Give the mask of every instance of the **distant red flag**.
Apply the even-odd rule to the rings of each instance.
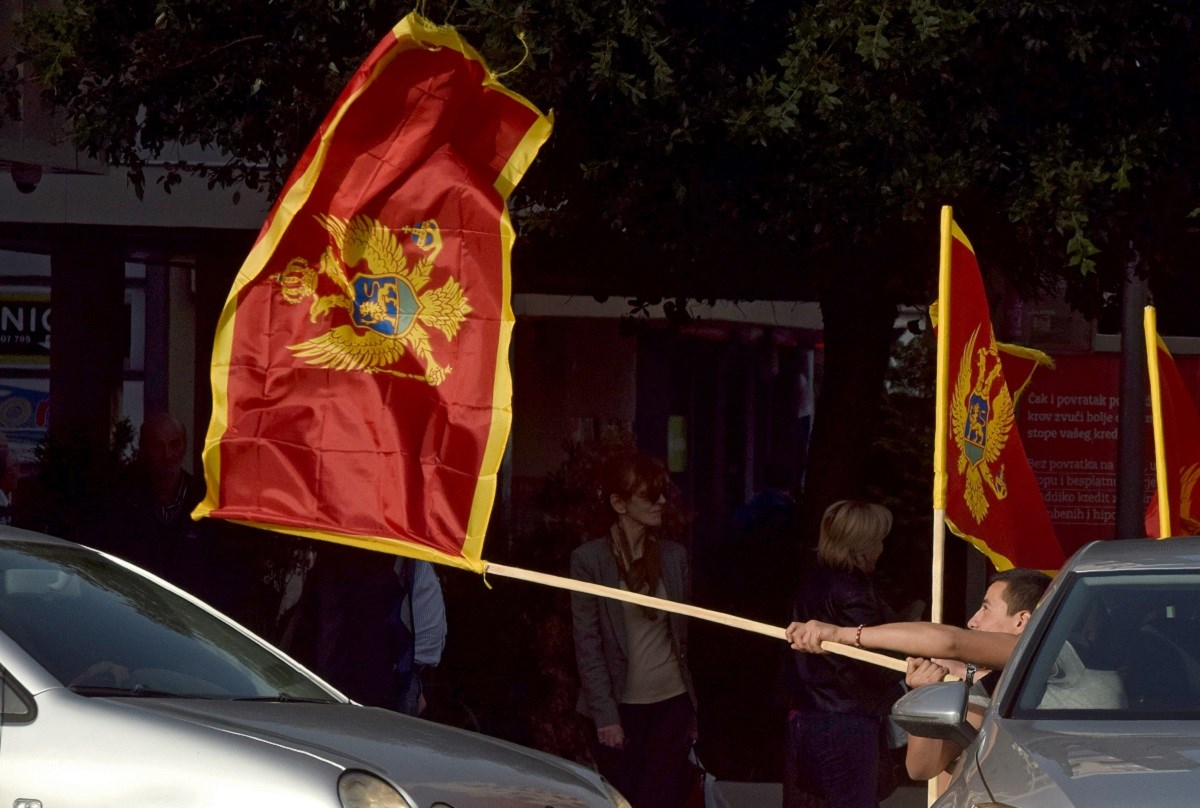
[[[505,202],[550,133],[551,121],[526,100],[502,87],[475,51],[454,32],[410,13],[373,51],[348,83],[293,172],[234,284],[218,325],[212,365],[214,407],[203,455],[208,494],[195,513],[482,571],[481,551],[511,420],[511,379],[507,360],[512,324],[509,260],[514,237]]]
[[[1065,559],[1015,425],[1015,399],[1005,378],[1011,362],[995,340],[978,262],[968,239],[951,219],[949,223],[949,265],[941,271],[949,273],[949,304],[939,300],[938,340],[948,340],[948,376],[939,387],[946,395],[937,402],[938,418],[946,424],[944,443],[935,446],[935,479],[945,479],[944,490],[935,485],[935,509],[945,508],[947,527],[985,553],[1000,571],[1015,566],[1056,571]]]
[[[1162,456],[1158,461],[1163,467],[1167,484],[1170,531],[1165,537],[1162,533],[1159,515],[1159,495],[1157,490],[1150,503],[1145,518],[1146,536],[1159,538],[1200,534],[1200,490],[1196,487],[1200,479],[1200,420],[1194,402],[1172,357],[1161,337],[1149,334],[1157,345],[1157,380],[1151,375],[1151,384],[1158,386],[1161,399]]]

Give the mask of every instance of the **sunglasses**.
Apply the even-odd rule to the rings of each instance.
[[[666,489],[664,485],[660,484],[651,484],[634,492],[632,496],[640,498],[651,503],[657,502],[660,497],[664,496]]]

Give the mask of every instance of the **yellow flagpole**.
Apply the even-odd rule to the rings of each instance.
[[[947,406],[949,361],[949,331],[951,319],[951,260],[953,215],[951,206],[943,206],[941,212],[938,297],[938,319],[936,357],[935,416],[933,490],[933,521],[931,587],[931,620],[936,623],[943,623],[946,489],[948,480],[946,461],[946,446],[948,426]],[[932,806],[939,795],[938,779],[934,778],[927,783],[927,805]]]
[[[938,299],[938,318],[936,360],[936,387],[933,486],[933,524],[931,590],[931,620],[939,624],[943,618],[944,579],[945,517],[947,483],[946,448],[948,420],[947,406],[949,361],[949,332],[951,320],[951,279],[952,207],[942,206],[941,218]]]
[[[1156,309],[1152,306],[1146,306],[1144,310],[1144,327],[1147,357],[1155,455],[1157,496],[1158,500],[1159,538],[1167,538],[1171,536],[1170,506],[1162,408],[1160,373],[1158,358],[1158,339],[1156,321]]]

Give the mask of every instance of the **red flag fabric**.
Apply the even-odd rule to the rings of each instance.
[[[294,170],[235,282],[218,324],[212,364],[213,413],[203,453],[208,494],[194,513],[483,571],[481,551],[511,420],[511,379],[507,360],[512,324],[509,260],[514,236],[505,203],[550,132],[551,120],[496,80],[479,55],[454,32],[411,13],[383,39],[349,81]]]
[[[1163,439],[1170,514],[1170,536],[1200,535],[1200,490],[1196,487],[1200,479],[1200,420],[1194,402],[1170,353],[1161,337],[1157,337],[1158,381],[1161,396]],[[1152,498],[1145,517],[1146,536],[1168,538],[1161,535],[1158,507],[1159,496],[1156,492]]]
[[[957,224],[951,223],[949,306],[941,305],[940,337],[949,341],[947,400],[938,404],[939,417],[949,419],[944,454],[946,469],[946,526],[985,553],[999,571],[1016,566],[1055,571],[1066,561],[1014,423],[1015,400],[1005,376],[1010,366],[1009,352],[1002,352],[995,339],[979,266],[973,248]]]

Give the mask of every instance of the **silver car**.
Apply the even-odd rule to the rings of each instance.
[[[934,804],[941,807],[1054,808],[1073,806],[1194,806],[1200,804],[1200,538],[1179,538],[1162,541],[1144,540],[1097,542],[1080,549],[1058,575],[1019,641],[1000,679],[978,734],[963,721],[966,685],[953,682],[916,689],[897,702],[892,715],[902,727],[916,735],[958,740],[967,744],[947,792]]]
[[[173,806],[287,806],[291,808],[468,808],[472,806],[562,808],[628,807],[628,803],[596,774],[575,764],[516,745],[351,702],[276,649],[181,591],[102,553],[36,534],[4,527],[0,537],[0,806],[19,808],[169,808]]]

